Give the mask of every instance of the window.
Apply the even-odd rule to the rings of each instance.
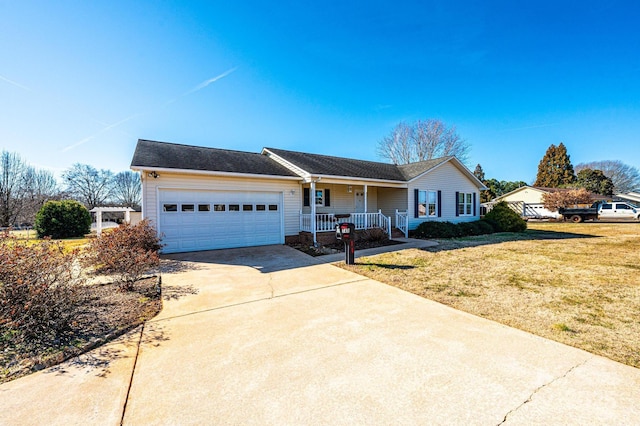
[[[214,211],[218,212],[222,212],[226,210],[225,205],[226,204],[214,204]]]
[[[256,211],[264,211],[266,210],[266,206],[262,204],[257,204],[256,207]]]
[[[601,208],[604,210],[612,210],[612,205],[610,204],[602,204]]]
[[[631,208],[631,207],[625,204],[616,204],[616,208],[619,209],[626,210],[630,210]]]
[[[433,217],[437,216],[438,209],[437,206],[437,191],[422,191],[422,190],[418,192],[418,217]]]
[[[229,204],[229,211],[240,211],[240,208],[239,204]]]
[[[164,204],[163,207],[163,211],[168,212],[177,212],[178,210],[177,204]]]
[[[458,215],[462,216],[473,215],[473,193],[458,193]]]
[[[181,208],[182,212],[193,212],[195,211],[195,207],[194,204],[182,204]]]
[[[315,198],[314,196],[316,206],[330,207],[330,189],[319,189],[315,191]],[[310,188],[303,188],[303,207],[310,207],[311,193]]]
[[[253,205],[251,204],[243,204],[243,209],[241,210],[246,211],[253,211]]]
[[[210,210],[210,205],[208,204],[198,204],[198,211],[201,212],[209,212]]]
[[[277,211],[278,209],[278,205],[276,204],[270,204],[269,207],[269,211]]]

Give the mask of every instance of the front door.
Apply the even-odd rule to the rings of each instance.
[[[364,192],[365,191],[361,190],[355,192],[355,212],[357,213],[361,213],[365,212],[364,203]]]

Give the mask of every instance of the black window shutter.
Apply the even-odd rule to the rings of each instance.
[[[473,214],[474,216],[477,215],[477,196],[475,191],[473,194]]]
[[[310,188],[303,188],[303,206],[308,207],[306,206],[310,206]]]
[[[415,188],[417,189],[414,189],[414,217],[417,218],[419,217],[419,189]]]
[[[437,215],[438,217],[442,217],[442,202],[441,204],[442,196],[442,192],[443,191],[439,190],[437,192]]]
[[[327,207],[331,206],[330,205],[330,191],[329,189],[325,189],[324,191],[325,205]]]
[[[459,192],[456,192],[455,195],[455,212],[456,216],[459,216]]]

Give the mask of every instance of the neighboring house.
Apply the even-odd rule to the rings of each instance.
[[[529,186],[524,186],[498,197],[482,205],[490,211],[492,206],[501,201],[505,201],[511,208],[525,218],[560,218],[558,211],[550,211],[544,207],[543,195],[552,192],[560,190],[556,188],[535,187]]]
[[[486,188],[456,157],[447,157],[404,165],[398,165],[267,148],[261,154],[143,140],[139,140],[130,167],[142,174],[142,217],[149,219],[163,236],[164,252],[180,252],[284,243],[305,236],[315,243],[319,236],[334,233],[337,221],[354,222],[357,229],[381,228],[391,236],[392,228],[398,228],[406,235],[423,221],[470,221],[479,219],[479,191]]]
[[[630,202],[635,205],[639,205],[640,207],[640,193],[636,192],[630,192],[626,194],[616,194],[615,197],[616,200],[622,200]]]
[[[552,211],[544,207],[544,202],[543,197],[545,194],[562,191],[570,191],[570,188],[552,188],[542,187],[522,186],[522,187],[496,198],[487,203],[483,203],[483,207],[490,211],[493,205],[501,201],[505,201],[511,208],[525,218],[540,219],[550,218],[557,219],[562,216],[556,211]],[[592,194],[593,200],[601,200],[607,198],[596,194]]]

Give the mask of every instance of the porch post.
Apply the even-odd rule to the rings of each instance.
[[[131,224],[130,214],[130,210],[128,209],[126,210],[125,211],[125,221],[127,224]]]
[[[368,185],[365,184],[364,187],[364,214],[365,212],[364,219],[364,226],[365,230],[368,229],[367,207],[368,199]]]
[[[311,214],[311,223],[313,242],[315,246],[317,242],[316,233],[316,204],[315,200],[316,196],[315,194],[316,188],[316,182],[313,180],[311,180],[310,193],[309,201]]]
[[[102,212],[99,208],[96,212],[96,230],[97,236],[100,236],[102,231]]]

